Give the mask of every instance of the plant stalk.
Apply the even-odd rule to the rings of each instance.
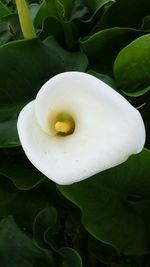
[[[16,0],[16,4],[18,12],[20,23],[23,35],[25,39],[31,39],[36,37],[36,33],[33,25],[29,11],[29,10],[26,0]]]

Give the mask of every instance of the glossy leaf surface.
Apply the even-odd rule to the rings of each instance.
[[[81,208],[83,216],[83,224],[87,230],[96,238],[104,242],[112,245],[122,252],[122,253],[137,254],[148,252],[149,248],[148,240],[149,238],[149,225],[150,219],[149,215],[150,193],[149,165],[150,161],[150,153],[148,150],[144,150],[141,154],[131,157],[126,163],[99,174],[82,182],[67,186],[58,186],[59,190],[71,201]]]
[[[123,90],[129,92],[135,92],[140,95],[140,91],[142,92],[141,94],[145,94],[145,88],[147,88],[146,92],[147,91],[149,90],[150,76],[149,70],[150,66],[149,56],[150,46],[150,34],[147,34],[137,39],[131,43],[122,50],[120,52],[115,61],[114,66],[114,73],[119,87]]]

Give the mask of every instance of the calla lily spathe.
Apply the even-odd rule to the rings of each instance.
[[[143,121],[139,112],[124,98],[109,86],[100,80],[88,74],[77,72],[68,72],[59,74],[52,78],[44,84],[38,93],[36,99],[31,102],[24,107],[21,112],[18,119],[18,131],[21,143],[27,156],[34,166],[50,179],[59,184],[71,184],[87,178],[97,173],[120,164],[128,159],[129,155],[138,153],[142,150],[145,140],[145,130]]]

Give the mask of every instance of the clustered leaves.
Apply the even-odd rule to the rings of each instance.
[[[0,265],[6,267],[52,266],[63,267],[111,267],[145,267],[150,265],[149,247],[150,241],[150,217],[149,213],[150,201],[150,174],[149,170],[150,158],[150,70],[150,0],[54,0],[30,1],[29,5],[32,19],[37,33],[37,38],[25,41],[22,34],[16,9],[15,1],[0,1],[0,142]],[[57,186],[41,174],[30,164],[21,148],[16,128],[16,123],[19,112],[25,104],[34,99],[39,89],[48,79],[56,74],[71,70],[87,72],[104,81],[128,99],[128,101],[140,111],[144,120],[147,136],[145,148],[140,154],[133,156],[126,162],[118,166],[79,183],[68,186]]]

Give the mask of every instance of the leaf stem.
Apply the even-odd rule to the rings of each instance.
[[[33,25],[29,11],[29,10],[26,0],[16,0],[16,4],[18,12],[20,23],[23,35],[25,39],[29,39],[34,38],[36,37],[36,33]]]

